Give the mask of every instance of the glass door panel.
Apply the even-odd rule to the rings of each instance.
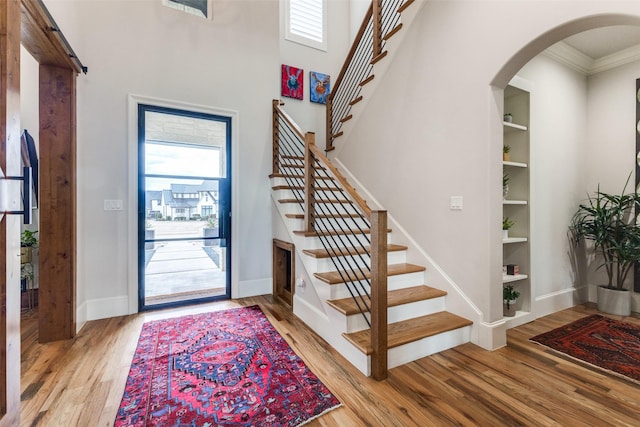
[[[193,117],[183,112],[140,106],[140,159],[140,205],[145,207],[139,210],[145,236],[140,238],[140,298],[140,309],[190,302],[196,300],[230,298],[230,260],[228,255],[230,206],[227,188],[230,184],[226,177],[230,137],[229,119],[219,120],[215,116]]]

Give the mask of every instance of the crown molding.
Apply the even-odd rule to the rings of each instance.
[[[636,45],[595,60],[590,74],[594,74],[628,64],[640,60],[640,45]]]
[[[559,42],[546,49],[543,53],[545,56],[549,57],[574,70],[585,75],[589,75],[594,65],[595,60],[563,42]]]
[[[543,54],[561,63],[578,72],[588,76],[612,69],[630,63],[640,60],[640,45],[636,45],[595,60],[576,49],[563,42],[559,42],[544,50]]]

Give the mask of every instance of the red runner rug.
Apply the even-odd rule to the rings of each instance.
[[[591,315],[546,333],[541,334],[530,339],[552,349],[635,382],[640,384],[640,326],[598,315]]]
[[[233,426],[299,426],[340,405],[340,403],[292,350],[271,324],[258,306],[253,306],[144,323],[115,422],[115,427],[134,426],[179,426],[202,427]]]

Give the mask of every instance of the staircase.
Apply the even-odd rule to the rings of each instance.
[[[313,133],[303,133],[276,99],[273,104],[273,148],[272,199],[311,282],[304,290],[296,289],[293,312],[365,374],[380,380],[386,377],[388,369],[469,341],[472,322],[446,311],[446,293],[425,284],[425,267],[406,262],[408,247],[393,243],[393,231],[386,226],[386,211],[372,210],[334,166],[315,145]]]

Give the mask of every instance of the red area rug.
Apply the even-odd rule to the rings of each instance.
[[[640,384],[640,326],[598,315],[591,315],[530,339],[543,345],[574,358],[636,382]]]
[[[271,324],[258,306],[254,306],[144,323],[115,422],[115,427],[132,426],[179,426],[202,427],[233,426],[299,426],[340,405],[340,403],[292,350]]]

